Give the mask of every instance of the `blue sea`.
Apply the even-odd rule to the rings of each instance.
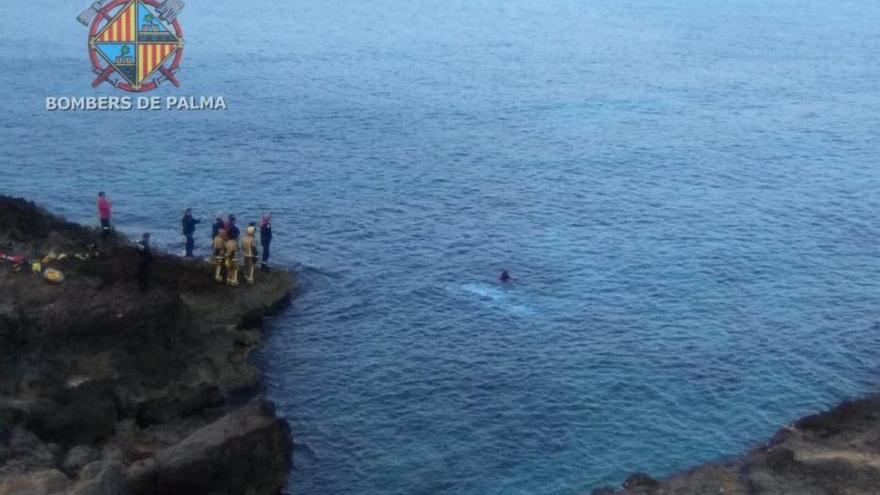
[[[0,193],[25,196],[72,220],[95,224],[95,194],[104,189],[114,202],[116,227],[132,237],[148,230],[163,250],[182,252],[179,217],[187,206],[208,222],[218,210],[248,222],[271,210],[275,218],[274,264],[297,272],[302,286],[292,306],[272,321],[267,345],[259,360],[267,375],[267,392],[292,427],[296,448],[289,490],[296,494],[578,494],[620,482],[635,469],[662,476],[705,462],[741,454],[799,416],[878,390],[880,360],[880,3],[874,1],[514,0],[388,1],[189,1],[181,19],[188,38],[179,91],[165,84],[150,96],[225,96],[228,111],[47,112],[46,96],[118,95],[111,87],[92,90],[84,27],[74,20],[90,1],[33,0],[0,5],[0,164]],[[202,225],[196,249],[207,253],[209,228]],[[502,268],[517,279],[507,286],[495,281]]]

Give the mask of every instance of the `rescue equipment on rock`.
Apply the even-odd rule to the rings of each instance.
[[[64,277],[63,273],[57,270],[53,269],[46,269],[43,274],[45,280],[49,283],[58,284],[64,281]]]

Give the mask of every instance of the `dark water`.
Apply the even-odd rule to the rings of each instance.
[[[880,2],[560,1],[190,2],[183,18],[188,39],[182,94],[227,96],[228,113],[51,114],[42,110],[44,96],[91,95],[84,31],[72,18],[89,2],[41,0],[0,6],[2,192],[27,196],[75,220],[92,222],[96,190],[106,189],[115,201],[119,228],[132,235],[149,229],[169,251],[182,251],[177,218],[187,205],[206,218],[219,209],[249,220],[270,209],[276,218],[276,262],[298,271],[304,287],[292,308],[274,322],[264,360],[271,396],[292,425],[297,444],[291,490],[298,494],[577,494],[643,469],[659,475],[743,451],[795,417],[876,389],[880,367],[880,258],[878,254],[880,191]],[[492,281],[503,267],[519,279],[508,288]],[[23,22],[42,15],[39,30]]]

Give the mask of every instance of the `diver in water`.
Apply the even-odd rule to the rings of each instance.
[[[506,270],[502,270],[501,275],[499,276],[499,280],[503,283],[506,283],[511,282],[515,279],[510,275],[508,270],[504,269]]]

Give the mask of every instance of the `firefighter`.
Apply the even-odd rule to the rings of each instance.
[[[225,230],[219,230],[213,241],[213,258],[214,278],[217,283],[223,283],[223,270],[225,258],[225,253],[227,237]]]
[[[258,251],[255,236],[256,229],[255,224],[251,223],[247,228],[246,235],[242,243],[242,249],[244,261],[244,268],[245,278],[248,285],[253,285],[254,281],[256,262],[258,255]]]
[[[227,270],[226,275],[226,284],[233,287],[238,285],[238,267],[237,260],[238,244],[237,240],[228,235],[228,229],[227,231],[227,239],[225,243],[225,248],[224,252],[225,256],[225,265]]]

